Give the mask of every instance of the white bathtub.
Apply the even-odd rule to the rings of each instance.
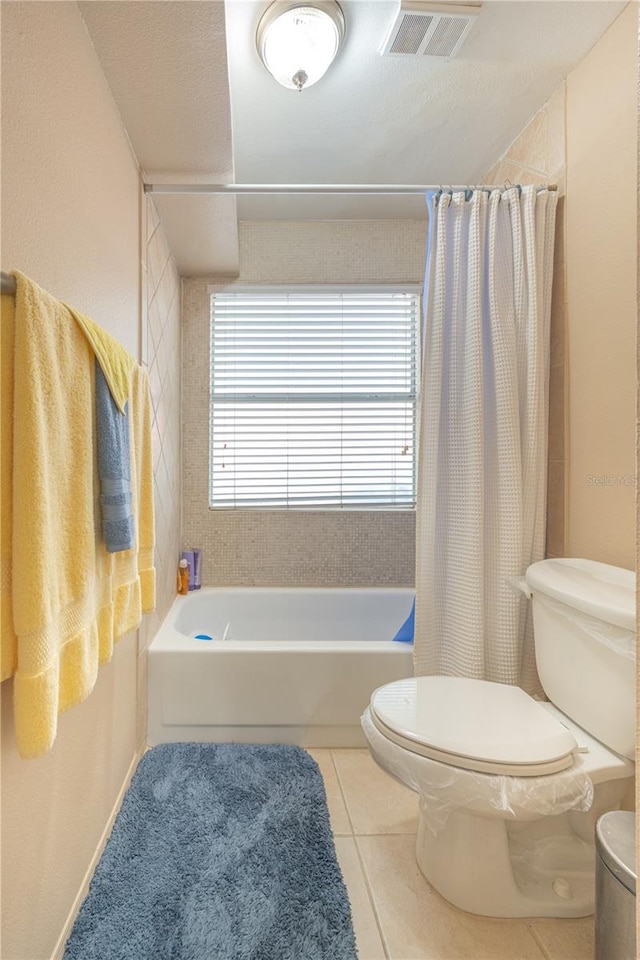
[[[186,597],[177,597],[149,651],[149,692],[148,741],[151,745],[173,741],[236,742],[281,742],[312,746],[365,746],[359,719],[375,687],[412,674],[412,646],[391,640],[409,613],[414,593],[408,589],[329,589],[205,588]],[[196,634],[212,636],[211,640],[194,639]]]

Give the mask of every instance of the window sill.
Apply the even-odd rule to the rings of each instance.
[[[264,507],[260,506],[252,507],[220,507],[208,505],[208,512],[219,514],[223,513],[230,514],[255,514],[259,513],[280,514],[313,514],[342,515],[354,513],[383,514],[415,514],[416,510],[415,506],[394,507],[390,505],[366,507],[278,507]]]

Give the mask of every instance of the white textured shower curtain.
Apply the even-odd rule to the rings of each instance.
[[[534,693],[538,688],[530,616],[526,599],[509,585],[508,578],[522,575],[529,564],[544,557],[545,532],[550,309],[556,193],[527,186],[504,190],[433,194],[428,198],[430,222],[427,262],[418,477],[415,659],[415,674],[450,674],[517,684]]]

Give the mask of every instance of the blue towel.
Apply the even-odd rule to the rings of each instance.
[[[134,545],[134,528],[131,491],[128,402],[123,415],[118,409],[97,359],[95,365],[97,450],[103,537],[108,552],[113,553],[129,549]]]
[[[414,642],[415,610],[415,598],[409,615],[394,637],[394,641],[410,643]]]

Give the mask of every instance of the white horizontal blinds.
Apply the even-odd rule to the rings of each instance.
[[[214,507],[315,508],[412,506],[415,499],[414,447],[415,443],[417,293],[359,289],[349,292],[297,291],[273,292],[262,290],[213,294],[211,316],[211,434],[210,505]]]

